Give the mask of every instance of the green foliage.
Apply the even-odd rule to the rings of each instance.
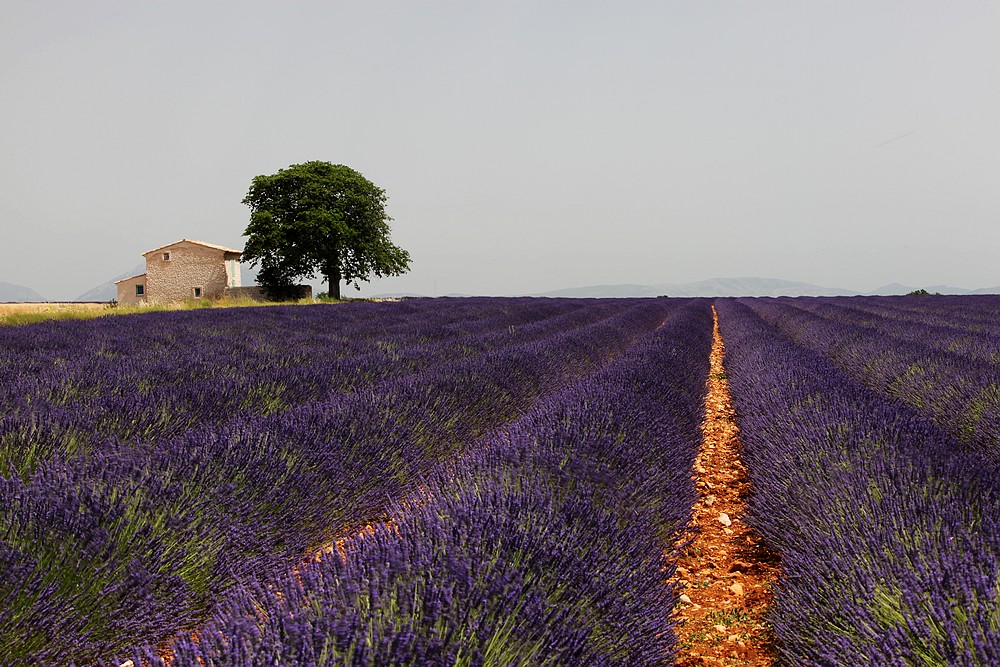
[[[269,296],[279,297],[299,280],[314,278],[320,273],[328,283],[331,297],[340,300],[340,282],[345,281],[360,289],[358,282],[377,277],[402,274],[409,269],[410,253],[391,243],[385,191],[351,168],[326,162],[312,161],[293,165],[274,174],[256,176],[244,201],[251,209],[250,222],[244,232],[248,238],[242,257],[246,261],[262,266],[257,279]]]
[[[928,296],[930,295],[941,296],[941,293],[937,292],[932,293],[925,289],[921,288],[910,292],[905,296]]]

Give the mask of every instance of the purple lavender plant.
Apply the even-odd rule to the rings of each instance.
[[[762,299],[745,301],[759,316],[802,345],[825,356],[843,372],[881,394],[905,402],[927,416],[966,446],[1000,462],[1000,297],[985,295],[965,297],[868,297],[825,299]]]
[[[727,369],[744,447],[744,459],[754,490],[748,502],[752,523],[781,554],[783,572],[770,617],[781,645],[781,665],[994,665],[1000,663],[1000,536],[994,526],[1000,514],[1000,480],[995,462],[969,449],[910,406],[862,386],[817,353],[793,341],[755,314],[756,309],[770,312],[772,301],[726,300],[717,304],[722,332],[727,342]]]

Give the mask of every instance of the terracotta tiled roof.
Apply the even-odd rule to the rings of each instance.
[[[181,243],[186,242],[195,244],[219,250],[228,253],[242,254],[241,250],[234,249],[201,241],[188,239],[182,239],[182,240],[158,247],[143,253],[145,255],[162,250]]]
[[[143,274],[139,274],[125,278],[122,279],[117,281],[114,281],[114,284],[116,284],[127,281],[146,276],[146,273],[141,273]]]

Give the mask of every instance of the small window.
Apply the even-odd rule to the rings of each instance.
[[[140,284],[136,284],[135,287],[135,295],[138,296],[143,296],[144,294],[144,285]]]
[[[200,287],[194,287],[193,290],[193,294],[194,298],[201,298],[202,294],[202,288]]]
[[[170,253],[168,252],[163,252],[162,255],[163,261],[169,261],[170,259]]]

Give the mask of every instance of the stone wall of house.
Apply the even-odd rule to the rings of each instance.
[[[147,300],[154,303],[164,303],[196,298],[221,298],[230,280],[227,276],[226,259],[237,259],[237,254],[183,241],[145,254],[146,264]],[[236,280],[238,285],[239,275],[237,265]]]
[[[146,282],[146,275],[141,275],[132,277],[116,283],[117,289],[117,303],[125,305],[133,305],[146,303],[147,299],[145,292]],[[137,296],[136,289],[137,285],[143,285],[143,294]]]

